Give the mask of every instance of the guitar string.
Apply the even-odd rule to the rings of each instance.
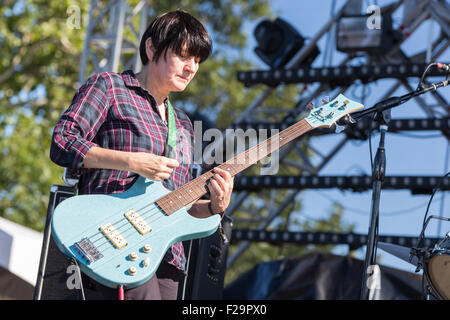
[[[261,145],[270,141],[274,138],[278,136],[278,140],[283,133],[283,138],[290,138],[309,126],[311,127],[307,122],[303,120],[299,122],[284,130],[278,134],[266,140],[262,143],[251,148],[244,152],[240,154],[235,158],[231,160],[233,160],[243,155],[249,154],[256,149]],[[118,232],[123,236],[127,231],[131,230],[135,230],[135,227],[131,224],[127,218],[122,218],[111,225],[116,229],[114,230]],[[158,219],[151,222],[145,222],[149,224],[156,222],[159,218],[164,217],[164,214],[160,215],[158,214],[161,210],[157,207],[152,207],[148,212],[140,213],[142,210],[168,195],[166,195],[159,199],[135,211],[143,218],[143,216],[153,211],[158,215]],[[102,231],[100,231],[88,237],[89,240],[97,235],[100,235],[100,239],[94,240],[96,242],[102,239],[106,240],[105,242],[98,245],[97,249],[102,246],[111,242]],[[125,226],[130,226],[129,228],[120,232],[119,231],[120,227],[121,228]],[[125,222],[123,225],[116,227],[117,223]],[[190,182],[193,182],[201,177],[197,177]],[[203,176],[213,171],[211,170],[202,175]],[[155,214],[145,218],[152,218]],[[178,188],[180,189],[173,190],[175,191],[179,190],[183,187]],[[302,134],[307,131],[299,133]],[[106,237],[102,237],[103,234]],[[119,212],[114,214],[118,214]]]

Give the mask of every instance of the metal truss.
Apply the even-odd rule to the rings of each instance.
[[[150,12],[149,8],[148,1],[142,0],[134,7],[130,7],[125,0],[111,0],[107,1],[97,0],[91,0],[89,11],[88,22],[80,66],[79,81],[80,84],[84,82],[89,74],[107,71],[118,72],[119,68],[138,70],[141,68],[141,61],[139,57],[139,41],[147,26],[148,18]]]
[[[372,177],[368,175],[352,176],[324,176],[302,175],[298,176],[274,175],[266,175],[262,176],[239,176],[235,181],[234,191],[244,190],[259,191],[263,189],[327,189],[338,188],[341,190],[350,190],[354,192],[361,192],[371,190],[372,186]],[[441,176],[412,176],[385,176],[383,183],[383,190],[409,190],[414,194],[431,194],[434,189],[441,179]],[[440,190],[445,191],[450,190],[450,178],[446,178],[441,181]]]
[[[450,36],[449,9],[439,1],[421,1],[415,10],[409,12],[409,19],[402,27],[407,31],[409,37],[414,37],[414,32],[426,21],[431,20],[436,21],[444,31],[435,42],[428,41],[428,51],[419,53],[412,57],[406,57],[400,47],[404,39],[383,56],[367,56],[372,65],[383,65],[391,63],[427,63],[436,59],[448,48]],[[350,88],[355,79],[350,82],[346,81],[344,86],[331,88],[323,81],[313,93],[304,95],[294,108],[290,109],[270,108],[263,105],[263,98],[258,99],[258,106],[252,105],[250,111],[243,117],[246,121],[237,121],[233,127],[248,127],[250,123],[255,123],[257,128],[272,127],[273,123],[277,125],[280,129],[293,123],[306,111],[307,104],[311,101],[316,101],[322,96],[343,93]],[[322,169],[355,136],[346,134],[327,154],[323,154],[312,146],[311,142],[315,133],[311,132],[308,138],[299,138],[288,155],[294,154],[302,159],[301,163],[291,160],[286,156],[280,156],[280,166],[298,170],[299,175],[294,177],[284,177],[287,183],[284,187],[289,188],[288,180],[306,178],[305,173],[312,179],[319,174]],[[235,198],[240,205],[231,206],[227,212],[231,215],[237,210],[245,211],[241,198],[248,199],[252,197],[260,198],[257,191],[263,188],[269,189],[273,197],[275,192],[282,192],[275,182],[277,177],[257,177],[248,176],[239,178],[235,181],[246,191],[236,192]],[[436,106],[432,108],[420,97],[415,99],[426,115],[427,119],[417,119],[417,121],[425,121],[428,126],[436,120],[442,124],[445,123],[450,114],[448,102],[439,93],[435,93]],[[342,10],[335,15],[318,33],[307,46],[302,49],[278,75],[281,79],[283,74],[289,76],[290,67],[302,60],[319,40],[328,33],[333,37],[333,26],[337,20],[345,12],[346,4]],[[260,225],[254,231],[266,230],[274,218],[272,212],[281,212],[284,208],[280,205],[274,207],[273,201],[267,200],[263,207],[268,208],[269,215],[258,215],[253,212],[254,221],[260,221]],[[391,97],[402,85],[407,91],[414,91],[405,77],[400,77],[396,82],[385,94],[381,100]],[[249,246],[249,240],[241,239],[237,249],[228,258],[227,263],[230,267]],[[404,121],[393,119],[393,131],[412,129],[410,119]],[[323,68],[335,69],[349,67],[354,57],[350,55],[339,66],[333,68],[329,65],[324,65]],[[393,12],[402,9],[403,1],[399,1],[381,10]],[[247,183],[246,187],[241,185],[242,181],[251,181],[256,178],[255,190]],[[439,127],[443,135],[450,139],[448,127]],[[356,184],[352,185],[352,177],[347,177],[350,184],[349,188],[355,190],[361,187]],[[312,153],[319,155],[319,161],[313,162],[308,155]],[[262,94],[266,97],[275,90],[272,85]],[[360,139],[365,139],[368,132],[363,136],[361,132],[367,131],[366,127],[360,129]],[[355,126],[367,125],[368,121],[362,121]],[[331,130],[315,130],[324,133],[329,133]],[[320,70],[313,75],[320,78]],[[268,72],[277,75],[277,70],[273,70]],[[263,183],[265,178],[271,181],[267,184]],[[278,85],[290,85],[284,83]],[[335,187],[340,188],[336,183]]]
[[[249,229],[233,229],[231,238],[233,242],[245,241],[256,242],[268,242],[273,244],[294,243],[300,245],[307,245],[311,244],[320,245],[327,245],[331,244],[335,245],[340,244],[348,244],[353,251],[367,244],[367,235],[363,234],[347,233],[319,232],[300,232],[278,231],[257,230]],[[393,244],[411,248],[417,245],[418,237],[391,235],[379,235],[377,239],[381,242]],[[433,247],[441,238],[425,238],[424,243],[425,247]]]

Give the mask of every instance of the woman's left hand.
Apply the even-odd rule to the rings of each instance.
[[[233,189],[234,179],[228,171],[220,169],[219,167],[216,167],[213,169],[215,173],[209,182],[208,186],[210,193],[211,204],[211,208],[214,214],[220,213],[224,213],[230,202],[231,196]]]

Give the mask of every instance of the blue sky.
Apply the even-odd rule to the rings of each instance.
[[[437,132],[427,131],[423,132],[407,132],[423,138],[411,137],[387,132],[386,137],[387,175],[442,175],[449,171],[448,156],[448,141]],[[356,224],[355,233],[368,234],[372,191],[356,193],[335,189],[314,190],[303,191],[299,197],[302,201],[303,209],[299,216],[303,219],[326,217],[332,209],[333,199],[338,200],[345,207],[344,222]],[[379,228],[379,234],[418,236],[421,230],[423,218],[430,195],[412,195],[409,190],[393,191],[387,190],[381,192]],[[306,1],[272,0],[272,8],[274,13],[294,26],[306,38],[313,38],[330,19],[332,1],[326,0]],[[371,174],[368,141],[362,142],[355,141],[345,145],[320,173],[320,175],[346,175]],[[408,57],[426,48],[431,34],[434,40],[441,30],[438,24],[425,21],[401,47]],[[368,84],[370,92],[365,101],[366,107],[374,106],[395,82],[389,78]],[[401,106],[392,110],[392,118],[423,118],[428,117],[415,101],[411,100]],[[342,139],[342,135],[336,134],[313,138],[312,145],[326,153]],[[378,253],[382,256],[378,263],[413,272],[415,267],[378,249]],[[429,214],[450,216],[444,192],[440,192],[435,195]],[[249,55],[260,69],[268,69],[252,51],[256,44],[253,38],[253,29],[262,18],[247,27]],[[442,222],[439,233],[438,223],[431,221],[427,229],[426,236],[443,236],[450,228],[450,223]],[[333,48],[332,65],[337,65],[344,56]],[[403,10],[397,10],[393,18],[394,27],[400,26]],[[372,4],[385,5],[394,1],[363,1],[363,10]],[[446,100],[450,102],[450,88],[446,87],[439,90]],[[438,61],[450,62],[450,51],[448,48]],[[372,141],[372,149],[375,156],[379,134],[374,134]],[[321,53],[325,52],[326,34],[318,43]],[[320,67],[324,64],[322,54],[313,63],[313,67]],[[347,246],[337,247],[336,254],[347,254]],[[434,104],[435,100],[430,93],[422,96],[426,101]],[[393,95],[399,96],[409,92],[401,86]],[[361,259],[365,258],[365,247],[357,251],[357,257]],[[358,102],[358,97],[352,96],[352,88],[344,94],[351,99]],[[411,88],[417,88],[418,79],[410,79]],[[336,10],[340,9],[345,1],[336,1]],[[433,82],[441,81],[441,78],[429,78]],[[361,89],[357,88],[356,94],[361,95]]]

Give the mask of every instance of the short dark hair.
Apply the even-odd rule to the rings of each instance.
[[[182,10],[177,10],[165,13],[159,16],[151,23],[142,36],[140,44],[140,55],[143,65],[146,65],[149,60],[146,53],[146,39],[151,38],[155,50],[154,61],[157,62],[162,54],[166,54],[167,50],[170,49],[176,54],[181,56],[186,55],[199,58],[200,63],[207,59],[212,51],[212,42],[207,31],[200,21],[188,13]]]

